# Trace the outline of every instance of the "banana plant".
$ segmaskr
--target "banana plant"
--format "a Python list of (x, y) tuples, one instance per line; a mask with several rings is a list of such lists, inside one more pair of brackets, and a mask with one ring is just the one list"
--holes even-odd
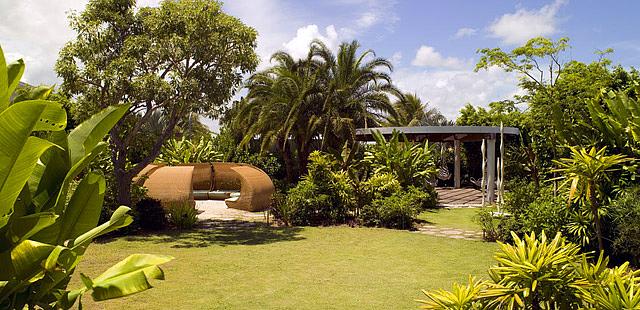
[[(633, 154), (640, 154), (640, 101), (629, 96), (623, 91), (614, 92), (612, 91), (603, 91), (597, 98), (587, 101), (586, 106), (590, 115), (590, 121), (582, 124), (592, 128), (597, 132), (601, 133), (603, 142), (615, 147), (620, 150), (626, 150)], [(636, 85), (634, 89), (636, 93), (640, 93), (640, 85)]]
[(403, 186), (415, 184), (425, 184), (426, 181), (436, 175), (438, 171), (435, 165), (433, 151), (433, 147), (427, 141), (423, 143), (415, 143), (409, 142), (405, 136), (395, 130), (388, 141), (379, 131), (373, 131), (372, 134), (376, 143), (371, 149), (365, 152), (364, 162), (370, 165), (373, 169), (374, 173), (391, 173), (396, 175)]
[(221, 162), (224, 157), (222, 153), (215, 150), (212, 142), (202, 138), (195, 143), (183, 137), (181, 140), (171, 139), (163, 146), (161, 153), (157, 160), (159, 162), (171, 165), (175, 165), (191, 163)]
[[(46, 100), (51, 88), (38, 88), (23, 95), (12, 97), (24, 71), (24, 64), (21, 60), (7, 65), (0, 47), (0, 308), (20, 309), (24, 308), (65, 309), (72, 307), (86, 292), (90, 292), (95, 301), (121, 297), (151, 288), (150, 279), (163, 279), (163, 273), (158, 265), (172, 260), (169, 256), (139, 254), (130, 256), (94, 279), (81, 275), (84, 286), (74, 290), (67, 290), (67, 285), (87, 247), (96, 237), (132, 223), (128, 207), (122, 206), (116, 210), (108, 222), (98, 225), (106, 187), (104, 177), (100, 171), (87, 171), (88, 164), (106, 148), (105, 136), (116, 123), (129, 109), (128, 105), (107, 108), (78, 126), (68, 134), (64, 131), (67, 119), (66, 112), (60, 104)], [(75, 190), (69, 191), (73, 180), (80, 181)]]

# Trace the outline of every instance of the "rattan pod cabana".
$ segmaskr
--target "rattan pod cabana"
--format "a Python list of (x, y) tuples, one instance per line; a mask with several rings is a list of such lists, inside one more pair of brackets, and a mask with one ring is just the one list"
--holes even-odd
[(152, 198), (159, 200), (165, 205), (177, 202), (180, 203), (187, 201), (192, 205), (195, 205), (192, 189), (194, 166), (162, 166), (153, 168), (148, 170), (143, 183), (147, 190), (147, 195)]
[(270, 207), (272, 196), (275, 190), (274, 186), (269, 176), (263, 171), (255, 167), (249, 166), (239, 166), (230, 168), (240, 179), (241, 184), (240, 189), (240, 196), (231, 198), (225, 200), (225, 203), (231, 208), (239, 209), (249, 211), (265, 211)]
[(272, 182), (268, 175), (258, 168), (247, 164), (220, 162), (214, 163), (197, 163), (178, 166), (165, 166), (161, 164), (151, 164), (144, 168), (133, 181), (148, 188), (149, 197), (162, 201), (165, 205), (174, 201), (188, 201), (195, 205), (194, 199), (224, 199), (228, 207), (250, 211), (264, 211), (270, 207), (271, 197), (275, 190)]

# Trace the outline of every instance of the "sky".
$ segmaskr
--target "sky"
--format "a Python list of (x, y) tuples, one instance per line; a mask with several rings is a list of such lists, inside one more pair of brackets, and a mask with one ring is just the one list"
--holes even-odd
[[(498, 47), (509, 50), (524, 43), (532, 37), (543, 36), (554, 38), (569, 37), (571, 47), (564, 55), (565, 61), (574, 59), (588, 63), (596, 59), (595, 51), (612, 48), (616, 51), (608, 57), (617, 65), (638, 67), (640, 62), (640, 20), (636, 17), (640, 8), (640, 1), (561, 0), (525, 1), (486, 0), (482, 1), (390, 0), (225, 0), (223, 9), (259, 32), (257, 52), (261, 60), (260, 69), (267, 68), (271, 54), (279, 50), (287, 51), (296, 57), (305, 57), (311, 39), (321, 39), (335, 51), (341, 42), (358, 40), (363, 49), (372, 49), (378, 56), (390, 59), (394, 63), (393, 82), (404, 91), (417, 94), (423, 101), (438, 108), (448, 118), (455, 119), (461, 107), (468, 103), (478, 106), (486, 106), (493, 101), (508, 99), (519, 92), (517, 76), (497, 68), (476, 72), (472, 69), (480, 57), (476, 52), (479, 48)], [(68, 27), (67, 14), (73, 10), (82, 10), (87, 0), (0, 0), (0, 43), (8, 60), (23, 58), (28, 66), (23, 79), (30, 84), (60, 84), (53, 69), (58, 50), (75, 35)], [(159, 0), (138, 0), (138, 6), (156, 6)], [(212, 128), (217, 129), (216, 121), (206, 121)]]

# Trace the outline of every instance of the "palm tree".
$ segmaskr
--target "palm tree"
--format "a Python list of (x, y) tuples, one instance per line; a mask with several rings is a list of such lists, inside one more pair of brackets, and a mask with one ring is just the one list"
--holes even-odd
[(387, 125), (396, 127), (413, 126), (429, 126), (442, 125), (447, 119), (442, 115), (438, 109), (434, 107), (429, 107), (427, 103), (422, 103), (421, 99), (415, 94), (407, 93), (392, 104), (396, 113), (395, 115), (388, 115), (386, 118)]
[(600, 251), (604, 251), (604, 245), (602, 235), (602, 229), (599, 214), (599, 207), (598, 196), (602, 194), (602, 183), (609, 180), (608, 173), (617, 170), (612, 167), (632, 160), (624, 155), (618, 154), (606, 156), (606, 146), (598, 150), (594, 147), (588, 150), (585, 148), (570, 147), (571, 153), (571, 158), (562, 158), (558, 161), (554, 161), (559, 167), (555, 172), (561, 173), (561, 178), (565, 179), (565, 184), (570, 184), (569, 193), (569, 197), (570, 201), (576, 197), (576, 194), (585, 195), (590, 206), (594, 221), (599, 249)]
[(275, 66), (251, 76), (247, 82), (248, 93), (247, 98), (237, 103), (234, 112), (236, 116), (233, 121), (233, 126), (245, 132), (241, 145), (246, 145), (256, 136), (260, 141), (262, 151), (274, 146), (283, 157), (288, 180), (293, 181), (296, 175), (294, 168), (294, 154), (298, 159), (298, 172), (306, 169), (306, 161), (310, 152), (310, 143), (317, 130), (319, 124), (318, 105), (313, 103), (318, 91), (316, 80), (316, 71), (307, 60), (295, 60), (286, 52), (277, 52), (272, 56)]
[(391, 62), (383, 58), (377, 58), (372, 50), (367, 50), (358, 55), (360, 44), (356, 41), (341, 44), (337, 54), (333, 53), (325, 44), (318, 40), (314, 40), (311, 44), (310, 55), (314, 64), (319, 66), (322, 73), (319, 77), (322, 89), (322, 111), (321, 118), (323, 127), (322, 138), (322, 149), (328, 141), (336, 149), (344, 145), (345, 141), (353, 142), (355, 138), (355, 129), (359, 127), (374, 127), (380, 125), (384, 115), (396, 115), (389, 99), (389, 95), (401, 96), (399, 91), (391, 84), (391, 78), (389, 73), (393, 68)]

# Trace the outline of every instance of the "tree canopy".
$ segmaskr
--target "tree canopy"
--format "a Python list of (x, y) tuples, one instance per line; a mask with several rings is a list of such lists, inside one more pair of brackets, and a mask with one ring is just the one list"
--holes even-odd
[[(62, 87), (65, 92), (75, 97), (74, 114), (81, 120), (108, 106), (126, 103), (132, 105), (127, 114), (110, 132), (111, 157), (118, 185), (118, 202), (127, 204), (130, 188), (131, 178), (158, 155), (164, 142), (173, 135), (177, 124), (193, 113), (215, 116), (219, 115), (224, 105), (241, 86), (243, 75), (255, 69), (259, 60), (254, 51), (256, 44), (256, 31), (235, 18), (224, 13), (220, 3), (215, 1), (195, 0), (162, 1), (158, 8), (145, 7), (137, 9), (134, 0), (92, 0), (82, 13), (71, 15), (71, 26), (77, 33), (77, 37), (62, 48), (56, 66), (56, 71), (64, 80)], [(157, 136), (142, 135), (142, 129), (156, 112), (161, 113), (165, 124)], [(129, 148), (145, 139), (151, 139), (150, 148), (137, 162), (131, 162)]]

